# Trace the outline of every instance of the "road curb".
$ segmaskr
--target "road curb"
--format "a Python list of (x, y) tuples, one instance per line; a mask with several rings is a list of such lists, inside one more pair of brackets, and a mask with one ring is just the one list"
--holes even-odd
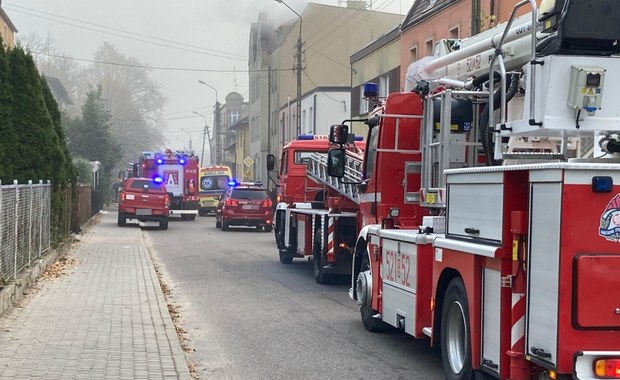
[(157, 289), (156, 293), (159, 312), (164, 321), (164, 327), (166, 335), (170, 343), (173, 359), (179, 380), (190, 380), (192, 379), (185, 354), (181, 346), (174, 323), (168, 309), (168, 304), (161, 286), (159, 277), (155, 269), (155, 265), (152, 256), (153, 255), (142, 231), (140, 234), (140, 240), (148, 253), (146, 257), (148, 261), (148, 265), (151, 276), (156, 282), (155, 286)]

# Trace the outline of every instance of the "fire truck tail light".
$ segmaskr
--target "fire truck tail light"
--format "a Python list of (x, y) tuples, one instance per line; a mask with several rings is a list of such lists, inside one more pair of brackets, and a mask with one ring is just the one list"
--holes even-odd
[(279, 193), (276, 197), (276, 202), (279, 203), (282, 201), (282, 197)]
[(606, 359), (599, 359), (594, 362), (594, 370), (596, 377), (604, 379), (620, 379), (620, 358), (608, 358)]

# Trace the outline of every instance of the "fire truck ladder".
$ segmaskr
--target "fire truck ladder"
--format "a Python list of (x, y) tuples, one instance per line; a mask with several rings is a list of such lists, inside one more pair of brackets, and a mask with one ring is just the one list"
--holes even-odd
[(359, 204), (359, 198), (357, 185), (361, 179), (363, 158), (347, 151), (345, 155), (345, 176), (341, 179), (329, 176), (327, 169), (327, 153), (313, 153), (311, 156), (307, 166), (307, 174), (317, 182), (328, 186), (344, 196)]

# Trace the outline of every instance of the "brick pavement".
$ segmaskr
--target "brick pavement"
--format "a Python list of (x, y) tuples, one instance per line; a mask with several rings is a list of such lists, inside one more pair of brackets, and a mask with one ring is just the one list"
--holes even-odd
[(39, 281), (40, 289), (28, 298), (24, 304), (0, 318), (0, 379), (190, 379), (188, 367), (164, 299), (147, 246), (142, 238), (142, 230), (137, 227), (116, 227), (116, 212), (111, 211), (102, 215), (101, 221), (83, 236), (81, 242), (67, 255), (69, 266), (65, 274), (50, 281)]

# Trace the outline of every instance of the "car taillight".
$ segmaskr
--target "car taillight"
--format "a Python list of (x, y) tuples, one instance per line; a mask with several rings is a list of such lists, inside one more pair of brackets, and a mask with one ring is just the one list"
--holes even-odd
[(267, 201), (263, 201), (261, 205), (263, 207), (268, 207), (266, 208), (272, 207), (272, 201), (270, 200), (265, 200)]
[(165, 207), (168, 208), (169, 208), (171, 203), (169, 195), (165, 195), (165, 199), (164, 197), (165, 203)]
[(608, 359), (599, 359), (594, 362), (594, 370), (595, 374), (598, 378), (609, 379), (620, 379), (620, 359), (616, 358), (612, 359), (610, 358)]
[(125, 201), (126, 197), (126, 193), (122, 192), (120, 196), (120, 201), (121, 203)]
[(225, 205), (228, 206), (238, 206), (239, 204), (237, 200), (232, 199), (228, 199), (225, 201)]

